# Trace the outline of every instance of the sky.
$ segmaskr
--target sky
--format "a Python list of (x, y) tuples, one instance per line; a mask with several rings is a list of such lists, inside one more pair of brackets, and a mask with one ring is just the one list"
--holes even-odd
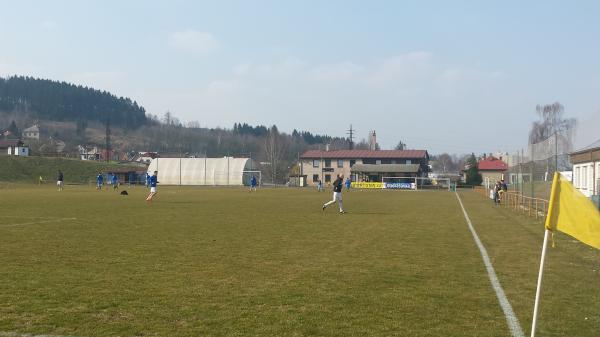
[(162, 116), (167, 110), (184, 122), (197, 121), (204, 127), (232, 127), (235, 122), (273, 125), (288, 133), (295, 129), (344, 137), (352, 124), (359, 141), (375, 129), (381, 147), (390, 149), (402, 140), (411, 149), (427, 149), (430, 153), (513, 152), (527, 148), (528, 131), (536, 118), (535, 105), (559, 102), (565, 106), (565, 116), (579, 119), (576, 148), (588, 145), (600, 138), (600, 31), (599, 1), (297, 1), (63, 1), (0, 0), (0, 76), (25, 75), (85, 85), (137, 100), (150, 113)]

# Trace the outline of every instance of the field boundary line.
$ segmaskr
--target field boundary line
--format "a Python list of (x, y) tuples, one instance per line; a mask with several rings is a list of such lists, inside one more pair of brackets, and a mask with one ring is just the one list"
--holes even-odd
[(456, 191), (455, 194), (458, 200), (463, 213), (475, 242), (479, 249), (491, 283), (506, 318), (507, 323), (513, 337), (524, 337), (524, 333), (522, 329), (519, 321), (513, 310), (511, 305), (506, 296), (496, 274), (486, 249), (485, 247), (479, 238), (466, 211), (466, 210), (459, 195)]
[[(78, 219), (76, 218), (52, 218), (54, 219), (50, 219), (42, 221), (38, 221), (23, 223), (19, 223), (3, 225), (0, 224), (0, 228), (16, 227), (21, 226), (34, 225), (41, 224), (58, 222), (65, 221), (75, 221)], [(0, 335), (0, 337), (2, 337), (2, 335)]]
[(0, 331), (0, 337), (77, 337), (75, 336), (59, 335), (39, 334), (22, 333), (5, 331)]

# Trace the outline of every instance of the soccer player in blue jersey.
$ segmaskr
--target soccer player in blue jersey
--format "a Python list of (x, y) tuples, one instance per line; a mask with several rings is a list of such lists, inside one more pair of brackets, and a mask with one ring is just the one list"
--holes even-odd
[(118, 189), (119, 183), (117, 174), (113, 174), (112, 176), (112, 180), (113, 190), (114, 190)]
[(152, 202), (153, 198), (157, 193), (157, 185), (159, 182), (157, 181), (157, 177), (158, 171), (154, 171), (153, 175), (151, 177), (150, 175), (149, 184), (151, 190), (150, 193), (146, 199), (147, 202), (150, 203)]
[(104, 178), (102, 174), (103, 173), (99, 173), (97, 177), (97, 184), (96, 188), (97, 190), (101, 190), (103, 186), (103, 182)]
[(250, 183), (251, 187), (250, 185), (250, 192), (258, 190), (257, 189), (257, 180), (255, 176), (252, 176)]

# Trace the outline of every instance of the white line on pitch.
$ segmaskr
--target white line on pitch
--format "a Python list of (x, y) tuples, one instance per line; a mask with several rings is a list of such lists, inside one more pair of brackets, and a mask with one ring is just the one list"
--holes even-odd
[(51, 219), (44, 221), (37, 221), (25, 223), (20, 223), (4, 225), (0, 225), (0, 228), (11, 227), (23, 226), (30, 225), (35, 225), (40, 224), (57, 222), (66, 221), (70, 221), (77, 220), (77, 218), (53, 218), (55, 219)]
[(58, 335), (38, 334), (40, 335), (26, 333), (8, 332), (4, 331), (0, 331), (0, 337), (76, 337), (74, 336)]
[(495, 272), (486, 249), (479, 238), (466, 211), (458, 193), (456, 191), (455, 193), (458, 200), (469, 228), (482, 256), (490, 281), (496, 293), (498, 299), (507, 321), (510, 330), (513, 337), (524, 337), (524, 333), (521, 327), (518, 319), (514, 312), (510, 303), (507, 298)]

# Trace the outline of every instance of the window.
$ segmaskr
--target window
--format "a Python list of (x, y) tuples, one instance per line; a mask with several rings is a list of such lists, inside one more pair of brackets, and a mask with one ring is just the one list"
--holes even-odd
[(583, 189), (587, 189), (587, 168), (586, 166), (582, 166), (581, 169), (581, 188)]
[(325, 159), (325, 167), (331, 167), (331, 160), (329, 159)]
[(331, 175), (327, 174), (325, 176), (325, 182), (327, 183), (331, 182)]
[(580, 187), (579, 183), (580, 179), (580, 169), (579, 167), (575, 167), (574, 181), (574, 185), (577, 189), (578, 188)]
[(383, 162), (379, 159), (377, 160), (376, 161), (377, 166), (378, 165), (382, 163)]
[(313, 166), (314, 168), (318, 168), (320, 165), (320, 160), (316, 159), (314, 159), (313, 162)]
[(314, 174), (312, 180), (314, 182), (318, 182), (319, 178), (319, 175), (318, 174)]
[(374, 159), (364, 159), (362, 160), (363, 164), (374, 164), (376, 163)]
[(356, 160), (350, 160), (350, 167), (352, 167), (356, 162)]
[(412, 161), (409, 159), (407, 159), (406, 162), (406, 164), (412, 164)]
[(390, 164), (392, 163), (390, 159), (383, 159), (382, 161), (381, 159), (381, 164)]
[(337, 167), (339, 168), (343, 168), (343, 163), (345, 162), (341, 159), (340, 158), (337, 162)]

